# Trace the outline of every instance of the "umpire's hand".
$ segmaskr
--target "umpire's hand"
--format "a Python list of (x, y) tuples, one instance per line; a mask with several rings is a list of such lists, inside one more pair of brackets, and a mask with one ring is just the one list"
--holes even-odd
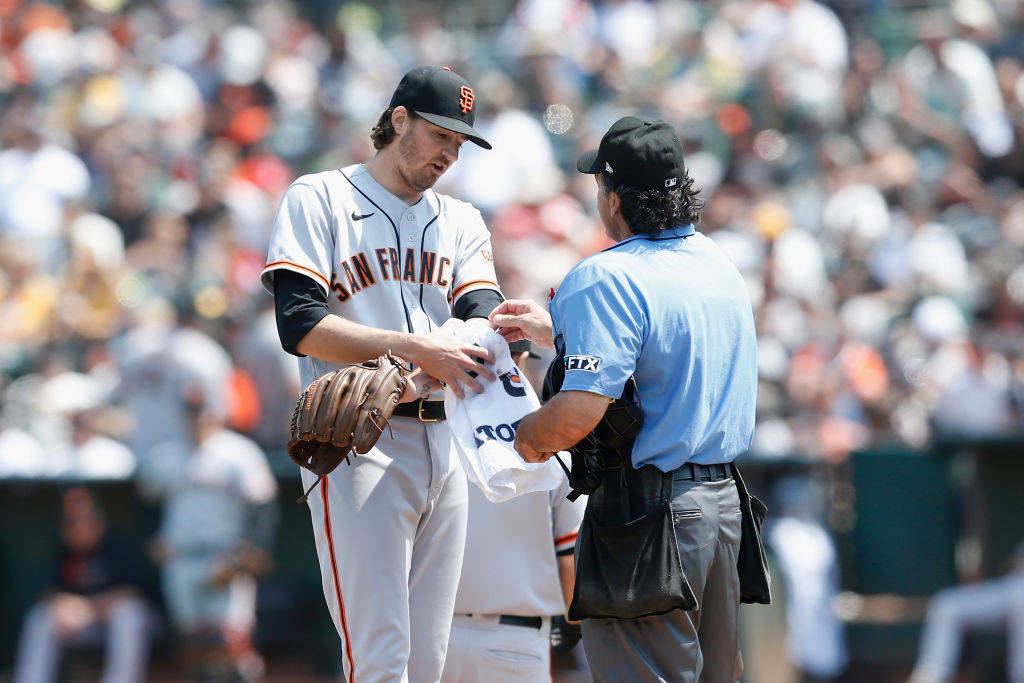
[(509, 342), (519, 341), (525, 339), (547, 348), (554, 348), (551, 316), (540, 305), (531, 300), (509, 300), (503, 302), (490, 313), (489, 318), (495, 330)]

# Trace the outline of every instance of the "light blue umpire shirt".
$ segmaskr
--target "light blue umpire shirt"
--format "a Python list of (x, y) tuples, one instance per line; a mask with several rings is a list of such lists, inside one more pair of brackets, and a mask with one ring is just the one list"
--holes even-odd
[(629, 377), (635, 373), (645, 423), (635, 442), (632, 457), (635, 468), (651, 463), (666, 473), (688, 462), (710, 464), (730, 462), (748, 449), (753, 435), (757, 377), (756, 336), (751, 304), (744, 280), (724, 252), (710, 239), (687, 224), (653, 236), (639, 235), (626, 239), (581, 261), (567, 274), (550, 303), (554, 333), (564, 343), (566, 372), (562, 390), (580, 390), (618, 399)]

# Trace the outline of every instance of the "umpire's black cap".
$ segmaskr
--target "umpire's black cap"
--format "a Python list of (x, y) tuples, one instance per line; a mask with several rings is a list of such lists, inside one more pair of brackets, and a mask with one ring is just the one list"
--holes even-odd
[(465, 79), (447, 67), (427, 66), (411, 69), (402, 79), (392, 97), (389, 107), (403, 106), (431, 123), (448, 130), (465, 135), (469, 140), (486, 149), (491, 149), (491, 145), (479, 135), (472, 126), (475, 119), (475, 93)]
[(663, 120), (626, 116), (615, 122), (601, 140), (599, 148), (585, 152), (578, 160), (577, 167), (580, 172), (588, 174), (605, 173), (617, 183), (641, 189), (669, 189), (681, 186), (685, 173), (682, 147), (672, 127)]

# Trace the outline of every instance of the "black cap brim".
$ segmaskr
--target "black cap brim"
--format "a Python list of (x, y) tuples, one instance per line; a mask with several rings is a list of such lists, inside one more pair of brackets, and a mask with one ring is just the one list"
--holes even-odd
[(419, 111), (415, 111), (416, 114), (431, 123), (447, 130), (465, 135), (468, 139), (484, 149), (492, 149), (491, 144), (481, 137), (477, 131), (464, 121), (454, 118)]
[(601, 173), (604, 169), (598, 158), (599, 154), (598, 149), (592, 149), (582, 154), (577, 161), (577, 168), (579, 172), (586, 174), (596, 174)]

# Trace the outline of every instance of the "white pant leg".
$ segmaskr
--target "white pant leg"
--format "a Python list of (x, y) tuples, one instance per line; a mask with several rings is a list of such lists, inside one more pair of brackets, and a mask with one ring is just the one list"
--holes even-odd
[(61, 641), (58, 635), (46, 602), (40, 602), (33, 606), (25, 618), (19, 642), (13, 679), (14, 683), (44, 683), (54, 680), (61, 649)]
[[(352, 458), (352, 466), (340, 465), (310, 494), (308, 500), (326, 602), (341, 640), (341, 655), (345, 682), (406, 681), (410, 647), (409, 580), (415, 536), (427, 502), (431, 473), (424, 425), (408, 418), (392, 418), (393, 441), (386, 433), (369, 453)], [(302, 470), (302, 485), (305, 490), (315, 481), (315, 475)]]
[(466, 629), (460, 628), (458, 623), (459, 617), (454, 617), (450, 630), (449, 640), (440, 683), (457, 683), (462, 679), (466, 654), (471, 645), (469, 641), (471, 633)]
[(432, 474), (427, 506), (416, 533), (409, 581), (412, 636), (409, 663), (409, 679), (414, 683), (435, 683), (440, 679), (443, 669), (464, 553), (468, 504), (467, 481), (451, 445), (450, 433), (446, 427), (430, 426), (430, 441)]
[(1008, 655), (1007, 672), (1011, 681), (1015, 683), (1024, 683), (1024, 573), (1019, 571), (1013, 575), (1012, 590), (1009, 601), (1009, 611), (1007, 630), (1007, 639)]
[(175, 557), (166, 562), (161, 570), (161, 578), (164, 600), (170, 621), (177, 631), (186, 633), (195, 630), (201, 622), (200, 600), (197, 587), (200, 580), (206, 573), (206, 565), (191, 558)]
[(519, 626), (498, 624), (497, 617), (476, 618), (456, 615), (453, 622), (449, 647), (449, 656), (454, 658), (452, 667), (446, 663), (442, 683), (547, 683), (551, 682), (550, 663), (549, 619), (544, 619), (540, 629)]
[(919, 656), (913, 673), (917, 679), (930, 681), (942, 681), (951, 679), (959, 663), (964, 636), (968, 629), (998, 628), (1004, 623), (1009, 613), (1014, 582), (1007, 577), (972, 585), (958, 586), (940, 591), (929, 606), (922, 635)]
[(109, 608), (106, 621), (105, 658), (103, 675), (100, 679), (101, 683), (132, 683), (144, 681), (147, 667), (151, 632), (150, 627), (150, 615), (147, 605), (143, 600), (133, 597), (127, 597), (119, 600)]
[(227, 588), (227, 602), (225, 607), (224, 624), (226, 628), (239, 633), (249, 633), (253, 631), (256, 623), (256, 612), (258, 588), (256, 578), (246, 573), (240, 573), (232, 577)]
[(173, 558), (164, 565), (162, 575), (165, 601), (172, 624), (178, 631), (188, 634), (204, 629), (219, 630), (224, 626), (231, 597), (230, 588), (216, 586), (211, 581), (217, 554), (204, 555), (185, 555)]

